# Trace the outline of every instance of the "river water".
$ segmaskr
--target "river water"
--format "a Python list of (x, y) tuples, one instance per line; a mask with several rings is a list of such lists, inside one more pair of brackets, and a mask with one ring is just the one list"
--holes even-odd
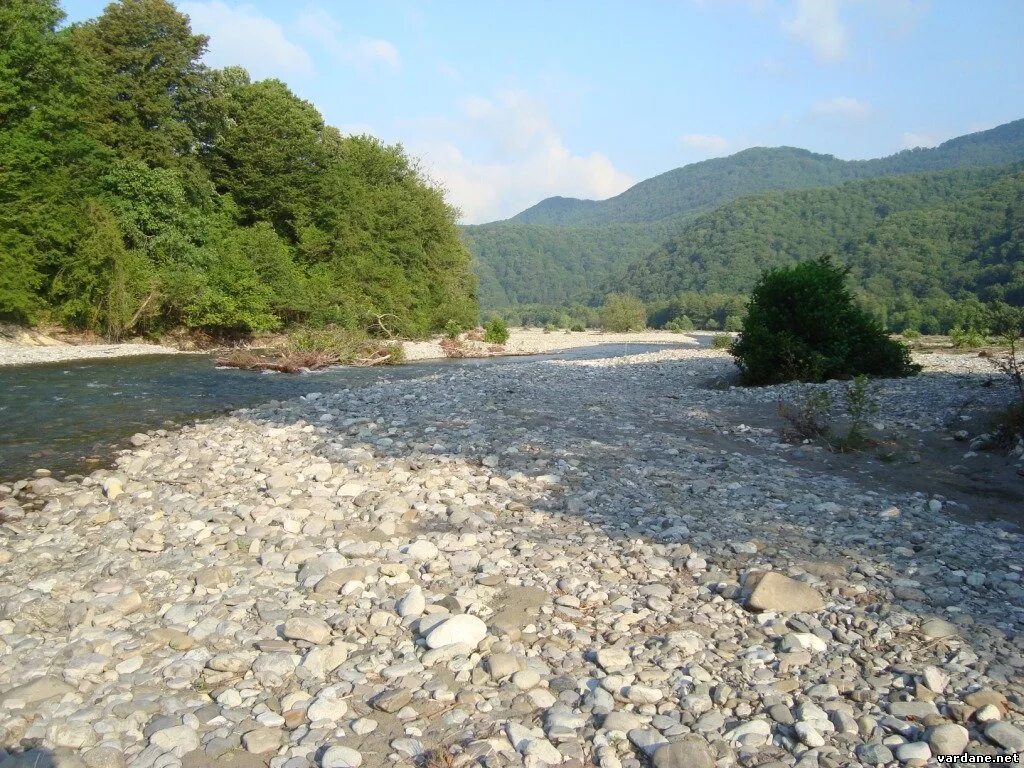
[(447, 370), (492, 365), (512, 365), (551, 359), (591, 359), (654, 351), (665, 347), (657, 344), (607, 344), (547, 355), (432, 361), (377, 368), (340, 367), (307, 374), (290, 375), (217, 368), (209, 355), (164, 355), (69, 362), (0, 368), (0, 483), (26, 477), (39, 467), (51, 470), (54, 474), (85, 473), (109, 461), (114, 452), (125, 447), (131, 434), (161, 427), (170, 427), (274, 399), (292, 398), (315, 391), (326, 392), (368, 385), (379, 381), (416, 378)]

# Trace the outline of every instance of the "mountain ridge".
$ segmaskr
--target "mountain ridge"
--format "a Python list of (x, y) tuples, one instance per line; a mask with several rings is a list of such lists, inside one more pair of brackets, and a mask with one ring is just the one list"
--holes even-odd
[(728, 157), (703, 161), (657, 175), (606, 201), (588, 201), (564, 197), (549, 198), (507, 220), (461, 227), (462, 234), (474, 256), (481, 306), (485, 311), (518, 304), (570, 304), (595, 301), (595, 294), (630, 265), (659, 250), (670, 238), (678, 236), (691, 221), (731, 201), (758, 194), (835, 187), (850, 181), (951, 169), (1001, 165), (1024, 160), (1024, 118), (988, 130), (953, 138), (932, 149), (909, 149), (883, 158), (850, 161), (793, 147), (747, 149)]
[[(737, 188), (737, 183), (751, 182), (754, 175), (768, 171), (775, 172), (804, 173), (801, 177), (776, 175), (751, 191), (827, 186), (859, 178), (917, 172), (969, 165), (1000, 164), (1022, 158), (1005, 156), (1024, 152), (1024, 118), (985, 130), (952, 138), (933, 148), (907, 149), (884, 157), (862, 160), (844, 160), (832, 155), (790, 146), (748, 148), (722, 158), (713, 158), (666, 171), (639, 182), (618, 195), (600, 201), (560, 196), (547, 198), (502, 222), (582, 226), (657, 220), (689, 210), (697, 210), (715, 205)], [(652, 190), (662, 197), (672, 189), (692, 191), (692, 195), (674, 205), (669, 201), (649, 209), (641, 202), (650, 199)], [(705, 187), (717, 182), (717, 189), (690, 189), (697, 180)], [(965, 162), (957, 162), (956, 155), (965, 156)]]

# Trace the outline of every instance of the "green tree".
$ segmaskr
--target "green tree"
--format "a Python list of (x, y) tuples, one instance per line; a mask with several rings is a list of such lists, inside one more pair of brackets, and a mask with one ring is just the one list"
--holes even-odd
[(646, 328), (647, 316), (646, 308), (640, 300), (627, 294), (610, 294), (606, 299), (600, 313), (602, 327), (606, 330), (614, 332), (624, 332)]
[(109, 4), (98, 19), (74, 26), (71, 36), (78, 50), (89, 89), (89, 120), (95, 136), (123, 157), (142, 160), (155, 167), (181, 167), (197, 152), (197, 119), (207, 73), (200, 60), (206, 49), (207, 37), (192, 34), (188, 18), (166, 0), (119, 0)]
[(909, 348), (887, 335), (876, 319), (857, 304), (845, 283), (847, 272), (831, 263), (827, 257), (792, 267), (767, 271), (754, 288), (740, 337), (731, 348), (741, 372), (744, 383), (753, 385), (774, 384), (789, 381), (821, 381), (864, 374), (879, 376), (907, 376), (921, 369), (910, 361)]

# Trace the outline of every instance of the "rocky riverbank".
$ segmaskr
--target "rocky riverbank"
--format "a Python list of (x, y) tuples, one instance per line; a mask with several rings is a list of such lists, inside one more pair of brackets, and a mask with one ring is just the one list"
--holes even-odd
[(731, 389), (732, 361), (721, 351), (676, 349), (612, 360), (483, 367), (247, 409), (175, 432), (138, 435), (115, 469), (63, 480), (42, 476), (6, 489), (0, 525), (0, 741), (18, 766), (55, 754), (62, 765), (96, 768), (267, 764), (279, 768), (403, 765), (599, 765), (603, 768), (749, 766), (925, 765), (934, 754), (1002, 755), (1024, 751), (1024, 538), (1009, 525), (965, 522), (959, 511), (991, 500), (929, 488), (916, 437), (941, 436), (969, 461), (1019, 462), (977, 452), (953, 439), (970, 414), (1008, 401), (1010, 391), (979, 359), (931, 355), (925, 376), (884, 383), (876, 428), (915, 448), (891, 453), (884, 466), (920, 488), (895, 487), (859, 463), (824, 469), (813, 447), (787, 444), (769, 418), (776, 400), (801, 388)]
[[(512, 328), (507, 342), (503, 345), (493, 345), (482, 342), (463, 341), (463, 345), (471, 356), (522, 355), (545, 354), (609, 344), (663, 344), (677, 346), (695, 346), (699, 337), (709, 337), (715, 335), (710, 332), (691, 332), (684, 334), (655, 330), (615, 333), (592, 329), (579, 332), (572, 332), (560, 329), (549, 332), (533, 328)], [(446, 355), (442, 347), (442, 337), (427, 340), (402, 342), (405, 359), (409, 361), (443, 359)]]

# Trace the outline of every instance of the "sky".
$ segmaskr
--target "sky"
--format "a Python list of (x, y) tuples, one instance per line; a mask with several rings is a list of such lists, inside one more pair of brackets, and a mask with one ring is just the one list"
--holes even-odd
[[(851, 160), (876, 157), (989, 128), (1024, 116), (1024, 1), (1016, 0), (834, 0), (512, 0), (480, 2), (465, 0), (174, 0), (198, 31), (210, 37), (206, 62), (212, 66), (243, 65), (255, 79), (277, 77), (318, 108), (328, 122), (348, 133), (370, 133), (390, 143), (401, 143), (461, 211), (464, 224), (501, 220), (553, 194), (603, 200), (637, 182), (679, 166), (757, 146), (797, 146)], [(99, 15), (107, 0), (63, 0), (70, 22)]]

